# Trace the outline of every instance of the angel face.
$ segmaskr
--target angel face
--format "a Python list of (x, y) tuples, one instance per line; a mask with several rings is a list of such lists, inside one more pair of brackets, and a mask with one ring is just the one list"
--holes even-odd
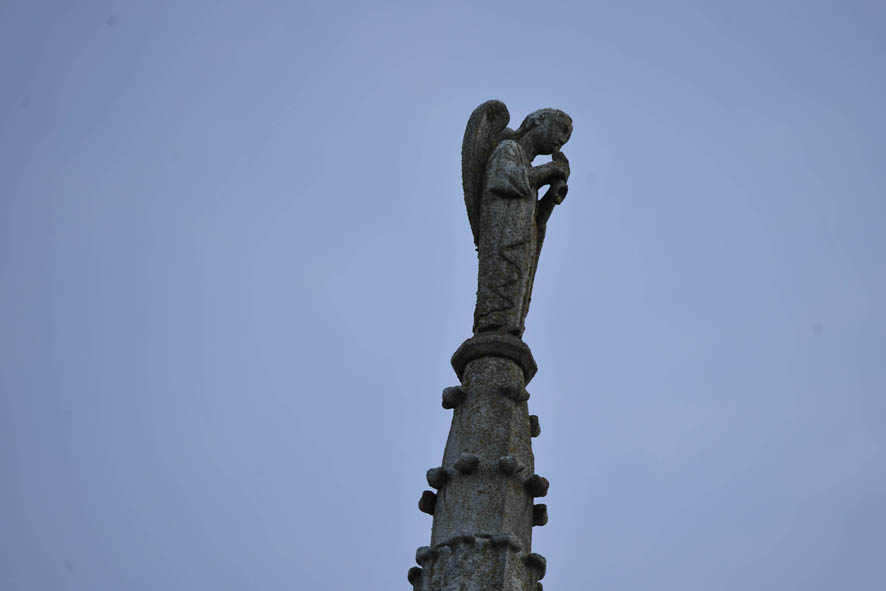
[(539, 124), (533, 131), (537, 134), (535, 144), (539, 154), (551, 154), (559, 151), (562, 147), (569, 139), (573, 130), (571, 118), (561, 111), (556, 111), (543, 117)]

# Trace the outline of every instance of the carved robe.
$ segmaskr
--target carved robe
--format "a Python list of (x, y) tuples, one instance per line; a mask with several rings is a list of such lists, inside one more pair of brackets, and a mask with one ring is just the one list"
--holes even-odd
[(474, 332), (499, 331), (521, 336), (529, 301), (529, 294), (536, 264), (538, 233), (536, 221), (537, 189), (530, 184), (529, 175), (531, 164), (516, 141), (504, 140), (498, 144), (487, 163), (480, 209), (478, 250), (479, 264), (477, 302), (474, 321)]

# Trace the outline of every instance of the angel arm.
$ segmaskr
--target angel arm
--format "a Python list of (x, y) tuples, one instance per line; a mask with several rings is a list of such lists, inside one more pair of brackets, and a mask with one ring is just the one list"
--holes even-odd
[(530, 171), (527, 167), (517, 143), (511, 140), (504, 140), (497, 147), (491, 157), (487, 166), (486, 177), (486, 190), (503, 197), (527, 197), (532, 191), (530, 180)]
[(550, 185), (544, 196), (539, 199), (538, 208), (536, 217), (538, 226), (542, 229), (550, 217), (555, 206), (561, 203), (565, 197), (568, 187), (563, 179), (555, 179)]
[(564, 182), (568, 179), (570, 171), (568, 161), (562, 152), (556, 152), (551, 162), (536, 167), (532, 167), (529, 172), (529, 179), (531, 184), (537, 188), (545, 185), (549, 185), (558, 179)]
[[(561, 152), (556, 152), (553, 156), (552, 162), (534, 168), (533, 171), (537, 170), (536, 177), (540, 186), (548, 184), (549, 188), (539, 202), (537, 213), (537, 220), (540, 227), (546, 223), (550, 216), (554, 207), (562, 202), (566, 195), (568, 188), (566, 181), (569, 175), (569, 162)], [(531, 177), (534, 172), (529, 172)]]

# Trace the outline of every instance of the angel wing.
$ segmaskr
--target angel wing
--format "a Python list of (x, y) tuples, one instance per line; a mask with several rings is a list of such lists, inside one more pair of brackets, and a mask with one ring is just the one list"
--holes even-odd
[(465, 202), (475, 244), (479, 246), (479, 220), (485, 168), (490, 156), (499, 142), (514, 133), (507, 127), (510, 117), (506, 104), (497, 100), (490, 100), (477, 107), (472, 113), (467, 123), (462, 146), (462, 177)]

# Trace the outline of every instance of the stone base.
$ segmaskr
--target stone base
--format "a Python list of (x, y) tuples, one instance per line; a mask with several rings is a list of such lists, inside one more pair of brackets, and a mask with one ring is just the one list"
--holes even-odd
[(537, 371), (537, 365), (527, 344), (518, 337), (505, 333), (481, 333), (475, 335), (464, 342), (452, 356), (451, 363), (459, 379), (463, 380), (465, 368), (470, 361), (485, 356), (503, 357), (513, 360), (522, 368), (526, 385), (532, 379)]

